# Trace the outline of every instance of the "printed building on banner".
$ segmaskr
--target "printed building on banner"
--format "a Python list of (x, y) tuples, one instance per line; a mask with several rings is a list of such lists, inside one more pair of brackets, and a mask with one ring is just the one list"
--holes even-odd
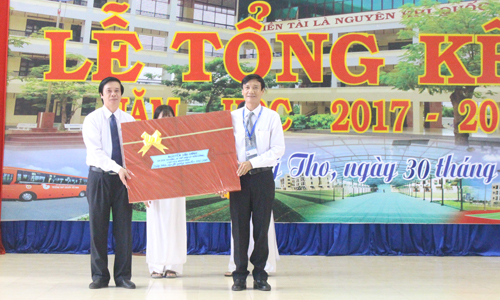
[[(276, 33), (299, 33), (305, 40), (308, 33), (327, 33), (329, 38), (323, 45), (323, 82), (311, 82), (299, 61), (293, 57), (291, 61), (292, 73), (299, 73), (297, 84), (293, 87), (270, 89), (265, 99), (288, 98), (294, 106), (300, 106), (300, 115), (328, 114), (331, 102), (338, 97), (351, 101), (361, 98), (370, 102), (382, 99), (388, 102), (392, 99), (410, 99), (412, 103), (404, 124), (405, 128), (416, 133), (422, 132), (427, 128), (442, 128), (441, 114), (436, 122), (424, 122), (422, 116), (430, 112), (442, 113), (442, 102), (449, 102), (448, 94), (426, 95), (413, 91), (405, 92), (382, 86), (355, 85), (351, 86), (338, 81), (332, 73), (329, 63), (330, 50), (337, 39), (348, 33), (354, 32), (375, 34), (380, 53), (374, 55), (385, 59), (385, 66), (380, 70), (388, 72), (392, 70), (404, 52), (402, 47), (418, 40), (400, 40), (396, 34), (404, 27), (400, 24), (402, 1), (349, 0), (333, 1), (316, 0), (305, 3), (298, 1), (272, 1), (273, 12), (264, 22), (265, 28), (259, 33), (271, 44), (273, 55), (272, 74), (279, 74), (283, 70), (282, 62), (283, 50), (280, 42), (276, 42)], [(129, 46), (128, 67), (121, 67), (115, 61), (113, 67), (115, 72), (124, 72), (136, 62), (144, 63), (145, 67), (137, 83), (125, 83), (125, 96), (131, 98), (130, 109), (134, 99), (133, 88), (146, 88), (145, 100), (154, 97), (173, 97), (172, 88), (161, 84), (161, 79), (171, 79), (171, 75), (162, 70), (163, 65), (189, 65), (188, 43), (184, 43), (176, 52), (169, 47), (176, 32), (217, 32), (224, 47), (236, 34), (235, 23), (248, 15), (247, 6), (253, 1), (221, 0), (216, 1), (208, 0), (191, 1), (175, 0), (124, 0), (131, 8), (121, 16), (129, 22), (127, 30), (137, 33), (144, 49), (135, 53)], [(24, 37), (26, 44), (19, 46), (11, 45), (12, 56), (9, 60), (8, 68), (9, 78), (6, 119), (7, 128), (12, 129), (37, 123), (37, 113), (45, 110), (43, 105), (36, 105), (22, 95), (22, 86), (26, 83), (18, 79), (28, 76), (32, 68), (49, 63), (49, 40), (31, 36), (45, 26), (54, 27), (59, 23), (59, 28), (72, 31), (72, 39), (66, 42), (66, 52), (81, 55), (96, 63), (97, 59), (97, 45), (91, 34), (102, 30), (100, 22), (109, 16), (100, 10), (107, 0), (82, 0), (62, 1), (60, 10), (58, 0), (11, 0), (12, 7), (9, 34), (14, 37)], [(94, 97), (83, 97), (75, 103), (67, 105), (66, 110), (72, 114), (68, 123), (81, 124), (86, 115), (95, 109), (90, 104), (101, 105), (101, 101)], [(346, 63), (351, 74), (360, 74), (364, 68), (359, 66), (358, 57), (371, 55), (363, 45), (353, 44), (348, 50)], [(255, 66), (257, 53), (252, 43), (244, 43), (240, 49), (240, 62)], [(205, 43), (205, 62), (223, 56), (225, 49), (215, 50), (209, 43)], [(55, 123), (61, 122), (61, 110), (60, 99), (51, 99), (50, 111), (55, 112)], [(394, 125), (396, 115), (386, 104), (386, 120), (388, 125)], [(186, 114), (188, 104), (182, 101), (179, 107), (179, 115)], [(145, 107), (151, 120), (151, 108), (149, 104)], [(67, 67), (74, 66), (74, 62), (68, 60)], [(105, 30), (120, 30), (116, 26)], [(78, 129), (67, 125), (67, 130)]]
[(493, 184), (492, 187), (491, 200), (492, 204), (499, 204), (500, 202), (500, 184)]
[(447, 193), (451, 193), (456, 194), (458, 190), (457, 186), (456, 184), (452, 184), (454, 180), (450, 179), (445, 179), (445, 183), (441, 187), (441, 179), (433, 179), (431, 180), (427, 180), (417, 181), (415, 182), (411, 185), (415, 192), (427, 192), (440, 193), (442, 189), (443, 191)]
[(297, 177), (293, 177), (287, 174), (280, 179), (280, 186), (283, 191), (292, 190), (296, 191), (303, 190), (311, 190), (332, 189), (335, 182), (331, 182), (331, 173), (324, 177), (316, 176), (307, 176), (301, 175)]
[(372, 191), (370, 186), (353, 180), (347, 180), (337, 179), (331, 180), (332, 175), (330, 174), (323, 177), (319, 176), (309, 176), (301, 175), (293, 178), (290, 174), (285, 174), (280, 180), (280, 184), (278, 188), (284, 191), (315, 191), (328, 189), (329, 190), (335, 189), (336, 193), (342, 194), (342, 189), (345, 194), (361, 194), (368, 193)]

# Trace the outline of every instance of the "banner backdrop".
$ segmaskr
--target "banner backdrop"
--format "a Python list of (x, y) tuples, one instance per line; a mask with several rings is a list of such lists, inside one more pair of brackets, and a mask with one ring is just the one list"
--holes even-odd
[[(8, 49), (8, 39), (9, 17), (9, 0), (3, 1), (0, 5), (0, 59), (4, 62), (7, 61)], [(0, 126), (3, 129), (5, 125), (5, 115), (6, 93), (7, 63), (1, 63), (0, 66)], [(4, 137), (3, 133), (0, 137), (0, 167), (3, 167)], [(0, 231), (0, 254), (4, 254), (5, 250), (3, 245), (1, 235), (1, 228)], [(0, 221), (1, 219), (1, 205), (2, 201), (0, 197)], [(2, 192), (2, 187), (0, 187), (0, 195)]]
[[(235, 109), (242, 100), (239, 83), (245, 74), (255, 72), (265, 77), (268, 89), (261, 104), (281, 113), (285, 133), (286, 153), (274, 170), (276, 189), (274, 215), (276, 222), (342, 223), (500, 224), (499, 131), (500, 114), (498, 93), (500, 83), (498, 47), (500, 27), (499, 4), (495, 1), (471, 1), (427, 7), (361, 7), (335, 6), (330, 15), (316, 17), (314, 12), (277, 1), (257, 2), (239, 1), (239, 8), (223, 1), (214, 6), (207, 2), (134, 0), (126, 3), (99, 1), (47, 1), (13, 0), (9, 34), (16, 37), (11, 46), (14, 56), (8, 60), (9, 80), (7, 103), (5, 156), (2, 191), (2, 220), (87, 220), (86, 181), (85, 147), (81, 135), (81, 125), (86, 115), (101, 105), (95, 83), (108, 76), (116, 76), (126, 84), (121, 108), (139, 120), (148, 120), (158, 105), (170, 104), (178, 115)], [(187, 198), (187, 220), (194, 222), (229, 222), (229, 201), (213, 194)], [(455, 33), (448, 27), (461, 18), (474, 19), (470, 28)], [(138, 202), (134, 207), (134, 221), (145, 220), (145, 206)]]

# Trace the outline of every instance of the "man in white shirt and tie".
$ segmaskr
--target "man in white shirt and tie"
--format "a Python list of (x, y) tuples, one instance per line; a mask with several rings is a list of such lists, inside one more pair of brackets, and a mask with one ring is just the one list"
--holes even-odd
[(92, 282), (89, 286), (90, 289), (97, 289), (107, 287), (110, 280), (110, 273), (108, 269), (107, 248), (108, 232), (110, 212), (113, 216), (113, 235), (115, 239), (115, 246), (114, 279), (116, 286), (131, 289), (135, 289), (135, 284), (131, 281), (132, 243), (131, 223), (132, 219), (132, 205), (128, 203), (127, 180), (131, 178), (124, 165), (121, 136), (121, 123), (134, 121), (133, 117), (119, 109), (120, 103), (124, 89), (119, 79), (112, 77), (107, 77), (101, 81), (98, 89), (104, 105), (87, 116), (83, 124), (82, 134), (87, 150), (86, 162), (89, 167), (89, 172), (87, 188), (87, 197), (89, 205), (89, 218), (91, 238), (91, 264)]
[[(265, 291), (272, 290), (267, 281), (268, 275), (264, 269), (269, 254), (268, 243), (268, 232), (275, 192), (275, 186), (272, 168), (276, 165), (279, 158), (284, 154), (285, 148), (284, 136), (280, 117), (278, 113), (260, 105), (260, 101), (265, 91), (265, 83), (261, 76), (254, 74), (246, 76), (242, 81), (242, 91), (245, 101), (245, 107), (236, 110), (231, 113), (237, 154), (239, 165), (237, 172), (241, 183), (241, 192), (230, 192), (230, 209), (232, 224), (232, 232), (234, 239), (234, 257), (236, 269), (233, 273), (233, 291), (240, 291), (246, 289), (246, 279), (249, 273), (248, 268), (248, 250), (250, 234), (253, 234), (255, 242), (254, 249), (250, 257), (250, 262), (255, 266), (252, 273), (254, 280), (254, 289)], [(252, 217), (253, 233), (250, 233), (250, 217)]]

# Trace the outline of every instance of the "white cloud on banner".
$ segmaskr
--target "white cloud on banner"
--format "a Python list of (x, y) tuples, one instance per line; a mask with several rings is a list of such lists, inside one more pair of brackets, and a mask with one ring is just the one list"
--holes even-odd
[(491, 161), (500, 161), (500, 154), (490, 154), (483, 156), (483, 160), (486, 161), (490, 162)]

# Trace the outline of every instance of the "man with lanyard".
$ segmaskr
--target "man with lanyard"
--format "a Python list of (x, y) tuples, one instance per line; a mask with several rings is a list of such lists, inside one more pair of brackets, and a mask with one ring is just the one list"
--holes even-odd
[(132, 205), (128, 203), (127, 180), (131, 178), (123, 163), (121, 135), (121, 123), (134, 121), (133, 117), (119, 109), (120, 103), (124, 89), (119, 79), (112, 77), (107, 77), (99, 84), (99, 92), (104, 105), (87, 116), (83, 124), (82, 134), (87, 150), (86, 162), (89, 167), (89, 172), (87, 188), (87, 197), (89, 205), (89, 217), (91, 240), (91, 270), (93, 282), (89, 285), (89, 289), (98, 289), (107, 287), (110, 280), (110, 274), (108, 268), (107, 247), (109, 220), (111, 209), (113, 216), (113, 234), (115, 241), (114, 279), (116, 286), (131, 289), (135, 289), (135, 284), (131, 281), (132, 243), (131, 221), (132, 217)]
[(248, 275), (248, 251), (250, 232), (250, 217), (252, 217), (255, 245), (250, 260), (253, 266), (254, 289), (265, 291), (272, 290), (267, 281), (268, 275), (264, 270), (269, 253), (268, 244), (268, 233), (275, 190), (274, 176), (272, 169), (276, 164), (278, 159), (284, 154), (285, 149), (284, 136), (280, 116), (275, 112), (260, 105), (261, 98), (265, 91), (265, 83), (261, 76), (254, 74), (246, 76), (242, 81), (242, 91), (245, 101), (245, 107), (236, 110), (231, 113), (237, 154), (239, 163), (237, 173), (240, 177), (241, 191), (230, 193), (230, 209), (234, 242), (234, 257), (236, 269), (233, 273), (233, 291), (240, 291), (246, 289), (246, 279)]

